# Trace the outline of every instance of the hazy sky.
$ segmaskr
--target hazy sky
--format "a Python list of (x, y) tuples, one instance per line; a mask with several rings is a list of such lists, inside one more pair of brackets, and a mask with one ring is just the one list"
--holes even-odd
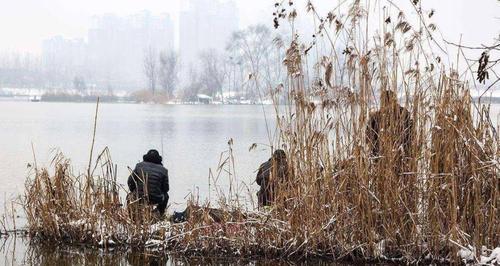
[[(55, 35), (60, 35), (70, 38), (85, 38), (93, 14), (113, 13), (119, 15), (126, 15), (144, 10), (149, 10), (154, 14), (169, 13), (176, 22), (180, 10), (186, 7), (187, 0), (0, 0), (0, 51), (14, 51), (39, 53), (42, 41)], [(500, 1), (496, 0), (422, 0), (425, 8), (435, 8), (436, 12), (435, 20), (448, 39), (459, 40), (460, 33), (464, 35), (463, 40), (466, 43), (476, 44), (482, 42), (487, 42), (500, 33)], [(271, 26), (274, 0), (235, 0), (239, 10), (240, 26), (244, 26), (258, 22), (264, 22)], [(326, 8), (336, 5), (339, 0), (311, 0), (316, 4)], [(303, 10), (306, 0), (296, 0), (296, 5)], [(410, 0), (392, 0), (396, 2), (405, 4)]]

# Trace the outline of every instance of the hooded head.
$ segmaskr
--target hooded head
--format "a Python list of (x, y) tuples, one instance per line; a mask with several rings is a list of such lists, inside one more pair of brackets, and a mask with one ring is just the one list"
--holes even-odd
[(381, 107), (387, 106), (391, 106), (397, 104), (398, 101), (397, 94), (391, 90), (386, 90), (388, 89), (381, 91)]
[(274, 150), (273, 156), (272, 156), (274, 160), (276, 160), (278, 162), (284, 162), (286, 159), (286, 154), (284, 150), (280, 149), (279, 149), (275, 151)]
[(159, 154), (157, 150), (153, 149), (151, 149), (144, 155), (143, 156), (143, 160), (146, 162), (148, 162), (156, 164), (162, 164), (162, 158)]

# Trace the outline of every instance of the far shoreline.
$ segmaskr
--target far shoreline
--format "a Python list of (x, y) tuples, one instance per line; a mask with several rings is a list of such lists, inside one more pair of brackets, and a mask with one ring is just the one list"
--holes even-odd
[[(146, 102), (130, 100), (125, 99), (109, 100), (104, 99), (100, 97), (99, 98), (100, 103), (107, 104), (133, 104), (156, 105), (205, 105), (203, 106), (211, 105), (215, 105), (237, 106), (235, 105), (244, 106), (248, 106), (253, 105), (257, 106), (264, 105), (273, 105), (273, 102), (242, 103), (238, 103), (230, 102), (232, 103), (220, 102), (205, 103), (201, 102), (175, 102), (171, 101), (167, 102)], [(95, 103), (97, 100), (97, 96), (91, 100), (47, 100), (41, 99), (36, 101), (32, 101), (29, 96), (0, 96), (0, 102), (22, 102), (43, 103)]]

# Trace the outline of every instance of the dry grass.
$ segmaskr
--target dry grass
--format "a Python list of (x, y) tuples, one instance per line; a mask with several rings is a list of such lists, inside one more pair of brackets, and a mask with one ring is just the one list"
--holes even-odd
[[(313, 46), (301, 46), (296, 38), (292, 41), (285, 63), (289, 73), (287, 82), (274, 91), (275, 100), (286, 98), (288, 103), (283, 109), (276, 104), (279, 140), (274, 146), (285, 149), (288, 155), (289, 179), (278, 181), (276, 203), (266, 211), (249, 210), (242, 194), (246, 187), (240, 186), (235, 178), (231, 145), (212, 179), (228, 173), (231, 186), (226, 194), (219, 190), (216, 204), (205, 202), (201, 211), (182, 224), (135, 225), (128, 217), (118, 198), (115, 172), (110, 163), (103, 163), (102, 175), (89, 174), (81, 179), (70, 175), (68, 162), (62, 159), (55, 161), (56, 171), (52, 178), (45, 170), (38, 171), (34, 180), (27, 184), (26, 207), (31, 234), (41, 238), (98, 244), (101, 239), (112, 239), (116, 243), (162, 247), (172, 251), (188, 254), (205, 254), (304, 258), (313, 257), (327, 257), (336, 259), (391, 260), (412, 262), (434, 260), (458, 262), (457, 251), (462, 247), (495, 247), (500, 245), (499, 176), (499, 138), (490, 122), (488, 106), (475, 106), (471, 101), (468, 84), (456, 69), (447, 69), (441, 62), (441, 58), (428, 51), (441, 48), (430, 36), (434, 27), (427, 26), (420, 10), (418, 25), (412, 25), (399, 10), (384, 13), (381, 34), (368, 34), (369, 6), (352, 0), (343, 17), (334, 11), (322, 18), (312, 4), (308, 8), (320, 25), (316, 36), (322, 35), (332, 50), (325, 56), (316, 55), (315, 78), (309, 79), (305, 73)], [(397, 109), (379, 101), (380, 91), (391, 90), (399, 95), (399, 102), (408, 110), (411, 123), (408, 149), (403, 145)], [(372, 154), (367, 138), (367, 128), (371, 113), (378, 108), (385, 109), (379, 123), (387, 129), (379, 133), (379, 154)], [(215, 221), (208, 211), (211, 205), (220, 206), (223, 221)], [(290, 5), (284, 13), (296, 15)], [(192, 206), (201, 204), (193, 198), (188, 204)], [(335, 49), (340, 46), (345, 47), (342, 54)], [(89, 190), (84, 184), (92, 184)]]
[(140, 91), (136, 91), (131, 95), (131, 99), (138, 103), (165, 103), (172, 99), (169, 97), (167, 93), (163, 91), (157, 91), (153, 93), (149, 90), (138, 90)]
[[(153, 217), (150, 208), (142, 209), (141, 216), (145, 218), (140, 224), (130, 219), (127, 209), (123, 207), (123, 202), (119, 196), (119, 187), (116, 181), (116, 170), (109, 157), (109, 152), (106, 148), (99, 156), (93, 169), (89, 170), (90, 175), (75, 176), (71, 170), (69, 161), (60, 154), (53, 159), (54, 172), (51, 176), (47, 169), (37, 170), (33, 179), (27, 180), (26, 189), (23, 205), (28, 219), (28, 232), (36, 239), (60, 242), (88, 244), (98, 246), (109, 246), (127, 243), (144, 243), (152, 234), (149, 227), (152, 223)], [(98, 168), (100, 173), (96, 173)]]

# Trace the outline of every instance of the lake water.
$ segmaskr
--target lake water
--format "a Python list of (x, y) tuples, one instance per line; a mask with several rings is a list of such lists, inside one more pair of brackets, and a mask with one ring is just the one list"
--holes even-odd
[[(26, 265), (41, 266), (86, 265), (115, 266), (163, 266), (206, 265), (229, 266), (235, 265), (262, 266), (272, 265), (283, 266), (304, 265), (325, 266), (329, 265), (334, 266), (346, 266), (357, 265), (350, 263), (342, 263), (323, 260), (311, 260), (300, 262), (287, 261), (283, 260), (255, 259), (210, 257), (183, 257), (178, 254), (168, 254), (161, 252), (139, 250), (115, 249), (106, 250), (81, 247), (33, 245), (28, 245), (28, 239), (10, 237), (8, 238), (0, 238), (0, 250), (3, 254), (0, 257), (0, 265)], [(372, 264), (375, 265), (391, 265), (389, 264)]]
[[(233, 151), (236, 163), (235, 168), (238, 180), (247, 183), (253, 192), (257, 191), (257, 185), (253, 183), (257, 167), (270, 156), (270, 149), (262, 144), (255, 150), (249, 151), (249, 147), (254, 143), (269, 143), (263, 111), (267, 112), (269, 128), (273, 127), (273, 109), (269, 106), (203, 105), (149, 105), (127, 104), (100, 104), (99, 108), (94, 157), (107, 146), (118, 169), (118, 182), (126, 188), (126, 183), (129, 172), (128, 167), (133, 168), (137, 162), (142, 161), (142, 156), (149, 149), (154, 148), (163, 153), (165, 167), (169, 170), (170, 182), (170, 200), (173, 205), (171, 211), (177, 208), (181, 208), (186, 196), (193, 191), (199, 193), (201, 199), (209, 197), (209, 168), (216, 169), (222, 152), (228, 149), (228, 140), (233, 138)], [(76, 173), (86, 171), (89, 160), (95, 110), (95, 104), (77, 103), (62, 103), (0, 102), (0, 177), (2, 181), (0, 192), (3, 199), (8, 199), (23, 192), (25, 179), (29, 174), (27, 164), (33, 162), (32, 143), (38, 166), (49, 166), (57, 150), (62, 151), (72, 161), (73, 169)], [(218, 183), (223, 186), (228, 184), (227, 174), (220, 178)]]

